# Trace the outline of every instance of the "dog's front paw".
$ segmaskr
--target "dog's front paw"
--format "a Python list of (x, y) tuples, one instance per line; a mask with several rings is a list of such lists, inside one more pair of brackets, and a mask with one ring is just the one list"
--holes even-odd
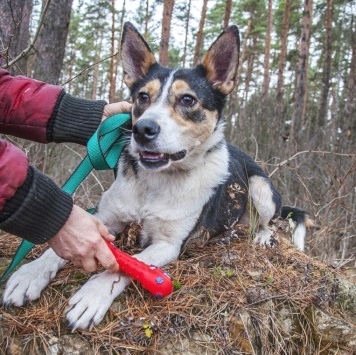
[(130, 279), (120, 274), (113, 274), (106, 271), (101, 274), (95, 275), (89, 279), (87, 283), (69, 300), (66, 317), (73, 333), (77, 329), (90, 329), (100, 323), (109, 309), (114, 300), (124, 289), (130, 281)]
[(50, 249), (38, 259), (22, 266), (11, 276), (6, 285), (3, 296), (3, 305), (6, 309), (12, 305), (20, 307), (31, 301), (38, 299), (43, 290), (55, 276), (60, 267), (64, 265), (65, 261), (54, 254), (54, 252)]
[(268, 230), (261, 230), (257, 233), (255, 239), (254, 237), (254, 242), (259, 244), (263, 246), (273, 247), (273, 245), (274, 245), (272, 236), (273, 232), (267, 229)]

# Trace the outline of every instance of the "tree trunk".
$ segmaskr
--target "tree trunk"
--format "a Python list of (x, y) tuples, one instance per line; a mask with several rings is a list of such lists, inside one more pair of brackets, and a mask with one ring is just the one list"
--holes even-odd
[(115, 0), (111, 0), (112, 10), (112, 14), (111, 35), (111, 56), (110, 60), (109, 79), (110, 86), (109, 89), (109, 102), (111, 103), (115, 101), (116, 85), (116, 70), (115, 72), (116, 62), (115, 45), (115, 31)]
[(225, 10), (224, 17), (224, 28), (228, 27), (230, 21), (232, 5), (232, 0), (226, 0)]
[(35, 46), (35, 55), (33, 69), (35, 78), (53, 84), (58, 84), (63, 62), (65, 52), (65, 48), (69, 27), (72, 4), (73, 0), (63, 0), (59, 2), (51, 1), (48, 11)]
[(294, 140), (296, 135), (300, 130), (302, 118), (304, 98), (305, 98), (308, 64), (310, 37), (311, 23), (313, 7), (313, 0), (304, 0), (304, 10), (302, 22), (302, 30), (300, 42), (299, 53), (299, 60), (297, 72), (296, 83), (295, 95), (294, 110), (292, 118), (290, 133), (290, 140)]
[(281, 101), (283, 96), (284, 76), (284, 72), (286, 60), (287, 48), (287, 41), (289, 29), (290, 14), (291, 4), (291, 0), (286, 0), (284, 11), (282, 30), (281, 43), (280, 54), (278, 64), (278, 70), (277, 93), (277, 105)]
[(171, 26), (172, 14), (174, 6), (174, 0), (165, 0), (164, 3), (163, 13), (162, 20), (162, 27), (159, 59), (160, 63), (164, 66), (168, 66), (169, 60), (169, 56), (168, 52), (169, 46), (170, 30)]
[(345, 114), (345, 122), (348, 122), (349, 126), (346, 128), (348, 129), (347, 134), (348, 137), (355, 137), (356, 133), (356, 122), (355, 118), (356, 114), (356, 30), (355, 26), (356, 22), (352, 17), (351, 27), (352, 35), (351, 40), (352, 56), (351, 54), (350, 68), (347, 85), (346, 99)]
[(145, 21), (145, 25), (144, 38), (147, 42), (148, 40), (148, 30), (149, 14), (149, 0), (146, 0), (146, 6)]
[(333, 0), (326, 0), (326, 11), (325, 26), (326, 34), (324, 52), (324, 62), (322, 83), (322, 87), (320, 103), (317, 122), (318, 122), (318, 132), (320, 132), (320, 128), (325, 126), (328, 106), (328, 99), (330, 87), (331, 68), (332, 54), (332, 12)]
[(206, 17), (207, 7), (207, 0), (204, 0), (199, 25), (199, 29), (197, 34), (195, 50), (193, 60), (193, 65), (195, 66), (197, 65), (200, 58), (202, 49), (203, 41), (203, 31)]
[[(1, 15), (0, 28), (0, 53), (3, 53), (3, 64), (7, 63), (21, 53), (29, 45), (30, 35), (29, 27), (33, 4), (32, 5), (32, 0), (18, 0), (14, 1), (0, 1), (0, 11)], [(12, 75), (27, 75), (27, 56), (17, 61), (15, 65), (8, 69)]]
[[(116, 78), (118, 78), (118, 72), (119, 62), (121, 57), (120, 52), (121, 54), (121, 43), (122, 31), (125, 17), (126, 13), (126, 0), (124, 0), (122, 6), (120, 24), (119, 28), (118, 41), (118, 50), (119, 52), (117, 58), (118, 58), (116, 67), (115, 68), (116, 74)], [(120, 85), (119, 90), (119, 94), (117, 98), (116, 96), (116, 101), (122, 101), (123, 99), (123, 75), (121, 75)], [(147, 1), (147, 12), (148, 10), (148, 0)]]
[(287, 42), (289, 29), (290, 19), (291, 4), (291, 0), (286, 0), (284, 10), (282, 28), (280, 53), (278, 61), (278, 74), (276, 94), (276, 104), (274, 118), (272, 124), (272, 131), (277, 134), (276, 138), (278, 143), (280, 140), (278, 139), (281, 135), (284, 140), (287, 137), (284, 131), (285, 122), (284, 117), (285, 106), (284, 99), (284, 73), (286, 61), (287, 53)]
[(266, 35), (265, 46), (264, 69), (263, 81), (262, 88), (262, 100), (264, 100), (268, 92), (269, 86), (269, 82), (270, 60), (271, 42), (272, 20), (272, 0), (268, 0), (267, 21)]
[(188, 6), (186, 18), (185, 31), (185, 37), (183, 55), (183, 67), (185, 67), (186, 63), (187, 50), (188, 44), (188, 35), (190, 19), (191, 3), (192, 0), (189, 0), (188, 2)]
[(249, 51), (248, 62), (246, 75), (245, 84), (244, 101), (244, 105), (246, 105), (248, 98), (249, 91), (250, 87), (250, 83), (252, 78), (253, 69), (257, 43), (257, 38), (254, 34), (253, 39), (252, 46)]
[[(96, 100), (97, 98), (98, 91), (100, 78), (98, 77), (100, 76), (99, 69), (99, 64), (95, 64), (93, 68), (91, 77), (88, 75), (87, 81), (90, 82), (89, 88), (90, 92), (90, 97), (92, 100)], [(100, 36), (100, 38), (97, 38), (97, 42), (94, 47), (96, 52), (94, 62), (97, 63), (100, 61), (103, 45), (103, 36)], [(98, 96), (101, 96), (101, 92), (100, 95)], [(109, 101), (112, 102), (114, 101)]]
[(246, 60), (247, 56), (247, 43), (252, 29), (253, 19), (253, 11), (250, 12), (250, 17), (247, 24), (247, 28), (244, 34), (243, 39), (241, 54), (239, 62), (237, 75), (235, 89), (236, 93), (238, 90), (241, 79), (243, 65)]

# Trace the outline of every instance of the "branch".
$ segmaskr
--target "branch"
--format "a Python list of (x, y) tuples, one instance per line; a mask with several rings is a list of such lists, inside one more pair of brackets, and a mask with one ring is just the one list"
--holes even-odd
[(93, 67), (109, 59), (118, 55), (119, 54), (119, 50), (118, 52), (103, 59), (88, 66), (73, 77), (69, 79), (60, 86), (63, 86), (69, 83), (78, 77), (82, 75), (87, 71)]
[(356, 157), (356, 154), (348, 154), (336, 153), (328, 151), (323, 151), (305, 150), (307, 151), (302, 151), (295, 154), (291, 157), (278, 164), (274, 170), (269, 174), (269, 177), (271, 177), (278, 169), (294, 159), (300, 155), (310, 153), (320, 154), (324, 155), (329, 154), (338, 156), (349, 157)]
[(51, 0), (47, 0), (43, 11), (41, 15), (37, 29), (33, 39), (29, 46), (25, 49), (17, 56), (12, 60), (5, 65), (4, 68), (7, 68), (13, 65), (18, 61), (27, 55), (34, 47), (36, 41), (37, 41), (39, 34), (41, 28), (44, 22), (45, 16), (49, 7)]

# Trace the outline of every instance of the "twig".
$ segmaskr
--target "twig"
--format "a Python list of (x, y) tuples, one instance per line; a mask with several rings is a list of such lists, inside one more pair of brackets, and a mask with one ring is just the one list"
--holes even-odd
[[(14, 34), (19, 25), (23, 20), (25, 16), (24, 16), (18, 21), (17, 22), (14, 16), (14, 12), (13, 10), (11, 1), (10, 0), (9, 4), (11, 15), (12, 20), (15, 25), (14, 29), (13, 30), (12, 35), (10, 35), (10, 37), (9, 41), (7, 45), (6, 52), (6, 57), (8, 61), (9, 53), (9, 49), (11, 46), (12, 41), (14, 36)], [(5, 49), (5, 46), (4, 47)]]
[(307, 151), (302, 151), (295, 154), (291, 157), (278, 164), (274, 170), (269, 174), (269, 177), (271, 177), (278, 169), (294, 159), (300, 155), (310, 153), (320, 154), (324, 155), (327, 154), (339, 156), (348, 157), (356, 157), (356, 154), (348, 154), (336, 153), (328, 151), (323, 151), (305, 150)]
[(45, 16), (49, 7), (51, 0), (47, 0), (46, 4), (40, 18), (38, 26), (36, 32), (32, 41), (28, 47), (12, 60), (3, 67), (7, 68), (13, 65), (18, 61), (27, 55), (34, 47), (36, 41), (37, 41), (39, 34), (41, 28), (44, 22)]
[(60, 85), (63, 86), (69, 83), (86, 72), (86, 71), (99, 64), (109, 59), (114, 56), (116, 56), (120, 53), (118, 52), (116, 52), (116, 53), (105, 58), (101, 60), (90, 65), (77, 74), (73, 77), (68, 80), (62, 84)]
[[(341, 199), (345, 198), (351, 194), (352, 192), (352, 188), (348, 193), (342, 196), (339, 196), (335, 198), (330, 201), (319, 210), (315, 215), (317, 217), (319, 216), (320, 212), (330, 205), (334, 202)], [(356, 185), (352, 186), (355, 187)]]

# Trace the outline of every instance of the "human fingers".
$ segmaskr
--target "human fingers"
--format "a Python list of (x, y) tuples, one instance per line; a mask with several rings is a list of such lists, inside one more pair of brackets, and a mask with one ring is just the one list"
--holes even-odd
[(111, 116), (115, 114), (122, 113), (130, 112), (132, 107), (132, 104), (125, 101), (123, 101), (121, 102), (113, 103), (105, 105), (104, 108), (102, 119), (102, 121)]
[(100, 222), (99, 221), (97, 227), (100, 234), (103, 238), (109, 241), (114, 241), (116, 239), (114, 235), (111, 234), (106, 226)]
[(112, 273), (117, 273), (119, 270), (119, 266), (114, 256), (110, 250), (106, 243), (102, 243), (99, 248), (95, 255), (99, 263), (107, 270)]
[(81, 260), (80, 265), (88, 272), (92, 272), (96, 271), (96, 270), (98, 266), (98, 262), (95, 257), (91, 257), (91, 258), (88, 257)]

